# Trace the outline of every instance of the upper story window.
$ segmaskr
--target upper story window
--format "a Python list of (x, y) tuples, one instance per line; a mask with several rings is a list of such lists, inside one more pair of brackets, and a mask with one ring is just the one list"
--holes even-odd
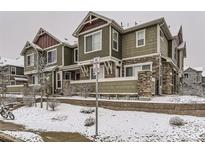
[(34, 54), (30, 54), (32, 55), (27, 55), (27, 57), (26, 62), (27, 66), (34, 66)]
[(75, 50), (74, 48), (74, 63), (77, 63), (79, 60), (79, 55), (77, 47)]
[(84, 53), (87, 53), (97, 51), (102, 50), (102, 31), (99, 31), (92, 33), (84, 36)]
[(164, 34), (162, 30), (160, 30), (160, 37), (163, 41), (164, 37)]
[(145, 29), (143, 30), (137, 31), (136, 34), (136, 47), (140, 47), (145, 46)]
[(16, 67), (11, 67), (11, 74), (15, 75), (16, 73)]
[(113, 28), (112, 35), (112, 46), (113, 50), (119, 51), (118, 50), (118, 45), (119, 37), (119, 33), (115, 30)]
[(50, 64), (56, 63), (57, 59), (57, 54), (55, 53), (57, 53), (56, 49), (52, 50), (51, 50), (47, 52), (47, 63)]
[(183, 77), (188, 78), (188, 74), (187, 73), (183, 75), (185, 76)]

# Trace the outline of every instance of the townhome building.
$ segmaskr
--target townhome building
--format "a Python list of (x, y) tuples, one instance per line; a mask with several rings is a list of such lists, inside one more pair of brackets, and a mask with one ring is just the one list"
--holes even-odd
[(27, 42), (22, 51), (21, 54), (24, 58), (25, 73), (29, 78), (29, 83), (34, 84), (38, 83), (38, 79), (37, 75), (38, 69), (38, 63), (40, 55), (46, 56), (47, 61), (47, 65), (45, 69), (45, 73), (51, 73), (53, 92), (63, 91), (64, 87), (62, 84), (64, 80), (68, 80), (71, 85), (77, 87), (84, 85), (85, 86), (91, 86), (93, 94), (95, 91), (95, 76), (93, 72), (93, 59), (96, 57), (100, 57), (99, 90), (99, 94), (118, 94), (129, 95), (136, 94), (141, 96), (145, 96), (178, 93), (180, 84), (181, 84), (183, 75), (184, 59), (186, 56), (186, 43), (183, 39), (182, 25), (176, 35), (172, 35), (168, 26), (164, 18), (161, 18), (134, 26), (126, 29), (121, 26), (114, 20), (93, 12), (89, 12), (76, 29), (72, 35), (77, 38), (78, 43), (74, 45), (71, 45), (64, 41), (60, 40), (45, 30), (41, 28), (40, 29), (32, 42)]
[(63, 84), (63, 80), (79, 80), (80, 78), (80, 69), (78, 65), (77, 66), (78, 56), (78, 49), (77, 44), (71, 45), (65, 40), (60, 39), (49, 33), (49, 32), (42, 28), (40, 28), (33, 40), (32, 42), (28, 41), (26, 43), (24, 47), (21, 52), (21, 55), (24, 56), (24, 69), (25, 67), (24, 74), (28, 77), (28, 81), (29, 85), (36, 85), (40, 84), (39, 79), (39, 69), (40, 61), (43, 56), (43, 60), (45, 60), (45, 67), (43, 70), (45, 75), (49, 76), (51, 80), (50, 80), (52, 87), (52, 92), (54, 93), (61, 92), (62, 90)]
[(184, 94), (189, 95), (193, 95), (204, 96), (205, 94), (205, 72), (204, 72), (202, 67), (189, 67), (184, 70), (184, 74), (183, 83), (181, 91)]
[(0, 68), (2, 71), (2, 72), (5, 76), (6, 81), (3, 83), (6, 83), (8, 85), (22, 85), (27, 82), (27, 78), (24, 75), (23, 59), (21, 58), (12, 59), (3, 57), (0, 57)]

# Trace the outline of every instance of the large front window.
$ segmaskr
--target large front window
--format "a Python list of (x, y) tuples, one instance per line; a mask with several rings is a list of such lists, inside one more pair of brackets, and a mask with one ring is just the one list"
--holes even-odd
[(27, 55), (27, 57), (26, 62), (27, 66), (34, 66), (34, 54), (30, 54), (32, 55)]
[(126, 72), (126, 77), (136, 76), (134, 77), (138, 78), (138, 72), (141, 71), (151, 71), (152, 69), (152, 64), (150, 63), (146, 63), (144, 64), (139, 64), (131, 66), (127, 66), (125, 70)]
[(117, 31), (113, 29), (113, 31), (112, 36), (113, 34), (112, 39), (113, 39), (112, 42), (113, 46), (113, 50), (118, 51), (118, 45), (119, 35)]
[(47, 56), (47, 63), (49, 64), (56, 63), (57, 58), (56, 57), (56, 49), (54, 50), (48, 51)]
[(102, 46), (102, 31), (97, 31), (99, 32), (95, 32), (91, 34), (89, 34), (84, 36), (84, 49), (85, 53), (87, 53), (101, 50)]

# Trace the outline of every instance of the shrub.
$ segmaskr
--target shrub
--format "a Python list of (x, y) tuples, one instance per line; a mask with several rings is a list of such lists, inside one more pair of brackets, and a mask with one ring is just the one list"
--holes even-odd
[(170, 118), (169, 123), (170, 125), (181, 126), (185, 124), (184, 120), (179, 117), (175, 116), (175, 117)]
[(95, 110), (91, 108), (87, 109), (82, 109), (81, 108), (80, 113), (89, 114), (93, 113)]
[(85, 126), (89, 127), (94, 125), (95, 123), (95, 119), (91, 117), (90, 117), (86, 119), (84, 123), (84, 127)]
[(59, 101), (55, 99), (51, 99), (50, 101), (49, 99), (48, 106), (53, 110), (51, 111), (55, 111), (56, 107), (60, 105), (60, 102)]

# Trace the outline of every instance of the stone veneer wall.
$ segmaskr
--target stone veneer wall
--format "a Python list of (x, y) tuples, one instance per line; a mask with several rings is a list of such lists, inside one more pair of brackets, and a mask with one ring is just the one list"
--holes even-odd
[(167, 62), (162, 62), (162, 77), (163, 81), (162, 86), (162, 93), (165, 94), (173, 94), (173, 72), (171, 64)]
[(139, 72), (138, 73), (138, 93), (139, 97), (151, 97), (152, 95), (152, 85), (153, 87), (152, 80), (152, 72), (150, 71), (141, 71)]

